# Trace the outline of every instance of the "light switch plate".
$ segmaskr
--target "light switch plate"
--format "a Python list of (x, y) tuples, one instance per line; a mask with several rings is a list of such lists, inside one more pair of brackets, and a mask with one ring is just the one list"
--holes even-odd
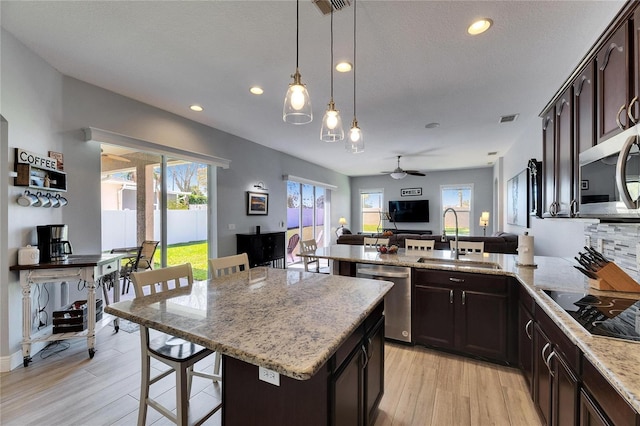
[(272, 370), (264, 368), (265, 367), (259, 367), (259, 380), (264, 381), (271, 384), (276, 386), (280, 386), (280, 374)]

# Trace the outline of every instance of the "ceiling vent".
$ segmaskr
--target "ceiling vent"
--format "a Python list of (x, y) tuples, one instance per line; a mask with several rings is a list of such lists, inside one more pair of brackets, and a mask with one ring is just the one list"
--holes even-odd
[(334, 13), (346, 7), (350, 6), (350, 0), (312, 0), (317, 7), (323, 15), (327, 15), (331, 13), (331, 8), (333, 5)]
[(505, 123), (513, 122), (516, 121), (519, 115), (520, 114), (514, 114), (510, 115), (500, 116), (499, 122), (500, 124)]

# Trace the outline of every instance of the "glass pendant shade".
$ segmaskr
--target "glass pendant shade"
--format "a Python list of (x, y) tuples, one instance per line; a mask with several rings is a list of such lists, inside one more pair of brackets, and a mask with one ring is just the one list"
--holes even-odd
[(338, 110), (336, 110), (334, 102), (331, 100), (328, 105), (328, 107), (323, 118), (320, 139), (326, 142), (336, 142), (344, 140), (344, 131), (341, 118)]
[(349, 132), (349, 136), (346, 140), (346, 144), (345, 146), (348, 151), (355, 154), (364, 152), (364, 144), (363, 135), (361, 130), (358, 126), (357, 120), (354, 118), (351, 128)]
[(403, 171), (395, 171), (390, 174), (391, 178), (399, 180), (400, 179), (402, 179), (406, 177), (407, 173)]
[(305, 85), (301, 83), (301, 76), (297, 68), (296, 73), (292, 76), (294, 80), (289, 86), (285, 99), (283, 110), (283, 119), (286, 123), (295, 124), (306, 124), (312, 121), (313, 118), (310, 97)]

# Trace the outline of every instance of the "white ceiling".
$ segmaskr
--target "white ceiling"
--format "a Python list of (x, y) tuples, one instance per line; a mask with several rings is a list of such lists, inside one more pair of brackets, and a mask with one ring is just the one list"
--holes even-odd
[[(395, 156), (402, 153), (401, 167), (425, 171), (486, 166), (508, 150), (513, 141), (535, 128), (534, 140), (539, 140), (540, 112), (624, 4), (623, 0), (587, 1), (357, 1), (357, 117), (365, 138), (365, 153), (354, 155), (346, 153), (342, 143), (330, 144), (319, 141), (321, 119), (330, 95), (329, 17), (321, 14), (311, 0), (300, 0), (300, 70), (314, 106), (314, 122), (303, 126), (286, 125), (281, 119), (285, 92), (295, 68), (295, 4), (294, 0), (270, 1), (50, 1), (34, 2), (1, 0), (0, 7), (2, 26), (62, 73), (351, 176), (370, 175), (395, 168)], [(353, 43), (353, 5), (334, 14), (335, 60), (352, 60)], [(335, 74), (334, 98), (347, 130), (353, 117), (353, 74)], [(466, 27), (477, 17), (490, 17), (495, 24), (487, 33), (474, 37), (467, 35)], [(500, 115), (520, 114), (516, 123), (498, 124)], [(252, 84), (262, 86), (266, 92), (258, 98), (247, 91)], [(199, 114), (187, 109), (194, 102), (206, 108)], [(425, 129), (429, 122), (440, 122), (439, 129)], [(498, 156), (486, 155), (495, 150)]]

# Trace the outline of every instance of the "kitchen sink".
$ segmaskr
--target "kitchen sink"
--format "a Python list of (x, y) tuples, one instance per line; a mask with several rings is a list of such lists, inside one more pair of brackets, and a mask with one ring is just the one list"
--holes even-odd
[(439, 258), (423, 257), (418, 259), (418, 263), (422, 263), (443, 266), (447, 267), (468, 268), (483, 269), (500, 270), (501, 268), (499, 264), (495, 263), (471, 259), (467, 258), (453, 259)]

